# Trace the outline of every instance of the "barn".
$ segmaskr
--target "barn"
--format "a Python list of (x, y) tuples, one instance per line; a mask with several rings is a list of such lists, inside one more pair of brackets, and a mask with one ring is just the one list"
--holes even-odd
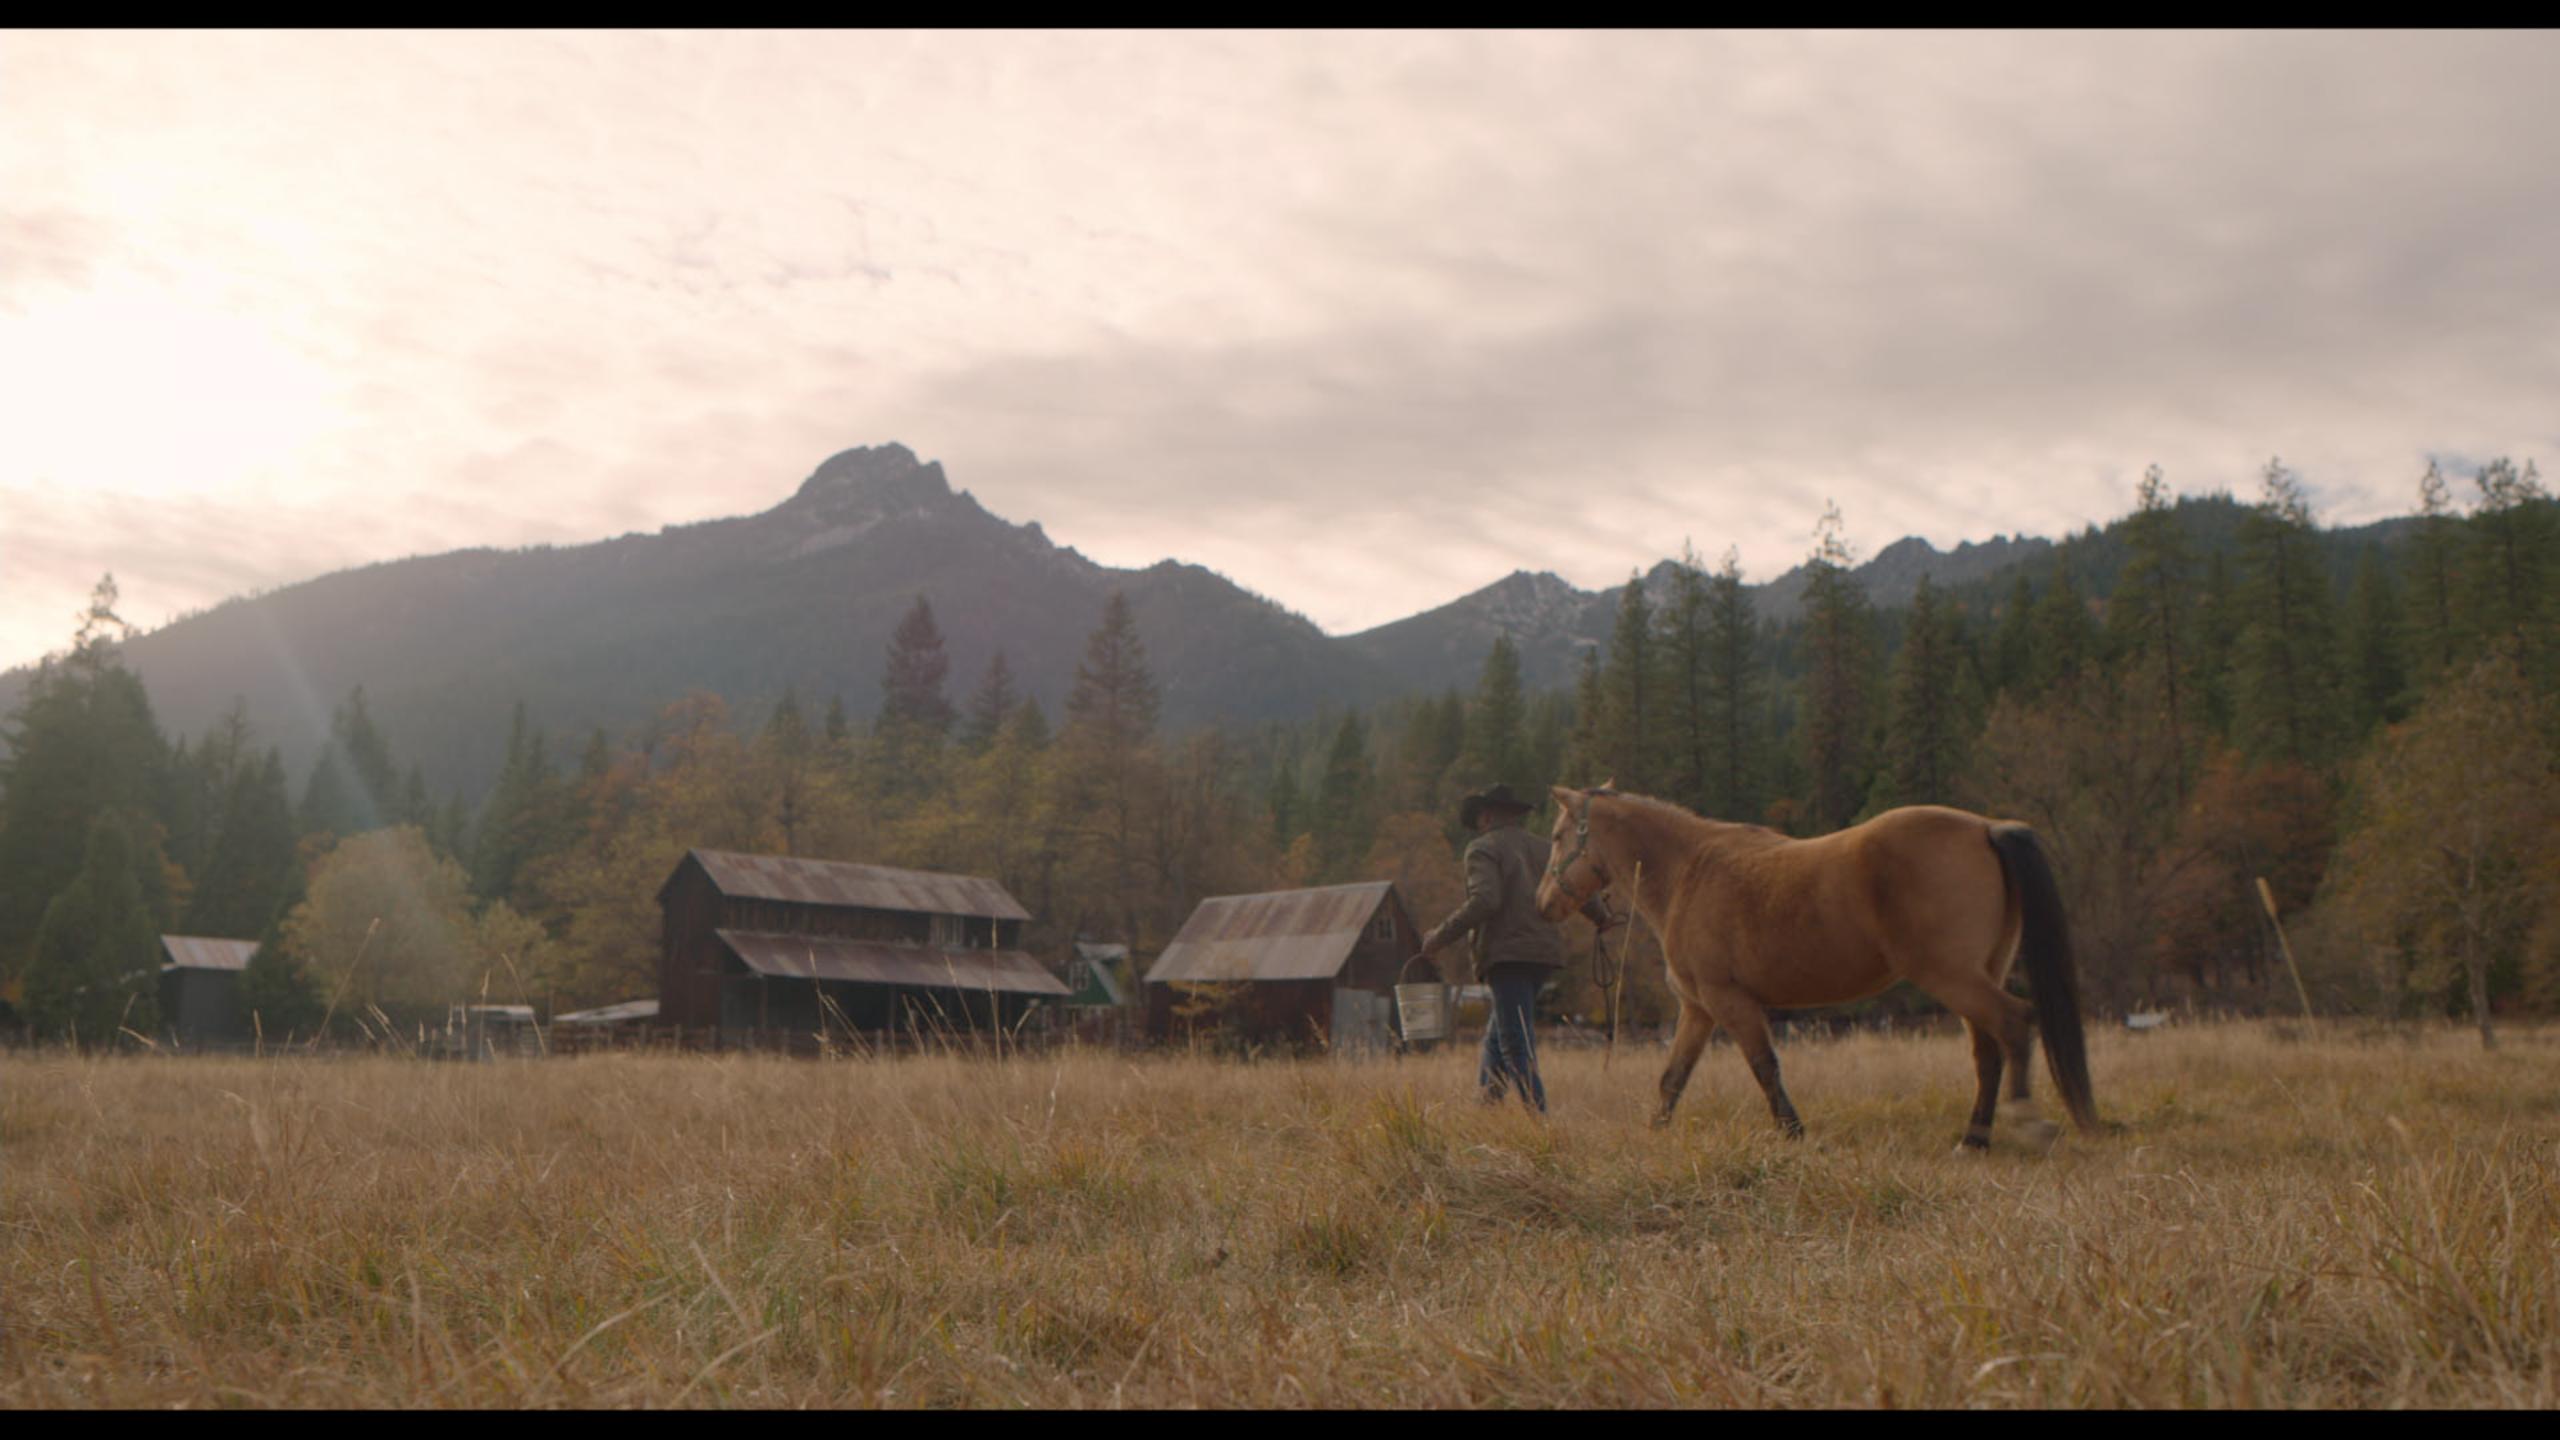
[(255, 941), (172, 935), (159, 936), (161, 953), (160, 992), (162, 1024), (181, 1050), (214, 1050), (249, 1047), (254, 1041), (253, 1025), (241, 997), (240, 980), (258, 947)]
[(1148, 1033), (1152, 1039), (1177, 1038), (1212, 1014), (1229, 1034), (1249, 1042), (1354, 1054), (1391, 1047), (1396, 1039), (1392, 992), (1399, 966), (1419, 948), (1420, 933), (1393, 882), (1367, 883), (1204, 899), (1146, 974)]
[(1067, 987), (1019, 946), (1027, 911), (991, 879), (833, 861), (696, 849), (687, 853), (661, 888), (662, 940), (657, 1025), (674, 1030), (681, 1043), (807, 1049), (822, 1037), (882, 1037), (1017, 1027), (1030, 1004), (1067, 995)]

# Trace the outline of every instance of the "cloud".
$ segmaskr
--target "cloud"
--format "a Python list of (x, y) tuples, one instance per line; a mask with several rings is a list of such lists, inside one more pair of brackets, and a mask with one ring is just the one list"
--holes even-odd
[(1523, 567), (1606, 585), (1693, 540), (1765, 579), (1801, 558), (1825, 499), (1839, 499), (1858, 547), (2065, 531), (2121, 513), (2146, 462), (2183, 490), (2250, 488), (2268, 454), (2283, 454), (2336, 522), (2405, 510), (2428, 453), (2551, 455), (2560, 364), (2560, 105), (2551, 35), (1670, 35), (439, 35), (8, 35), (0, 49), (15, 125), (0, 131), (0, 368), (0, 658), (32, 656), (110, 564), (138, 614), (164, 614), (343, 564), (452, 545), (555, 542), (763, 508), (835, 449), (900, 439), (995, 509), (1113, 563), (1200, 560), (1340, 631), (1396, 619)]

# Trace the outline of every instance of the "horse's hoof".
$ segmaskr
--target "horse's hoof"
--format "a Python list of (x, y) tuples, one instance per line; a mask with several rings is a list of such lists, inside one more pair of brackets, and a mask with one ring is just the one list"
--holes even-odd
[(2048, 1120), (2032, 1119), (2018, 1126), (2020, 1137), (2032, 1146), (2049, 1148), (2055, 1144), (2061, 1132), (2060, 1126)]
[(1671, 1116), (1665, 1112), (1652, 1117), (1649, 1122), (1649, 1128), (1656, 1131), (1667, 1129), (1671, 1122)]
[(1986, 1157), (1989, 1149), (1987, 1142), (1968, 1137), (1959, 1142), (1951, 1153), (1958, 1157)]

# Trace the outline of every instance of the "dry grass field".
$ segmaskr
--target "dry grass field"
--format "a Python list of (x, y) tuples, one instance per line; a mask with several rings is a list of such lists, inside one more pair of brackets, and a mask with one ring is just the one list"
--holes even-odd
[(1246, 1064), (1109, 1056), (832, 1062), (623, 1056), (466, 1066), (369, 1059), (281, 1062), (21, 1056), (0, 1061), (1, 1405), (26, 1406), (926, 1405), (931, 1406), (1552, 1405), (2229, 1406), (2560, 1406), (2560, 1034), (2514, 1032), (2494, 1055), (2451, 1029), (2405, 1040), (2239, 1026), (2092, 1037), (2098, 1100), (2122, 1132), (2042, 1147), (2007, 1112), (1989, 1157), (1951, 1155), (1972, 1090), (1958, 1037), (1796, 1041), (1784, 1056), (1811, 1138), (1781, 1141), (1734, 1052), (1711, 1050), (1672, 1129), (1647, 1128), (1653, 1054), (1549, 1053), (1550, 1122), (1470, 1102), (1471, 1059)]

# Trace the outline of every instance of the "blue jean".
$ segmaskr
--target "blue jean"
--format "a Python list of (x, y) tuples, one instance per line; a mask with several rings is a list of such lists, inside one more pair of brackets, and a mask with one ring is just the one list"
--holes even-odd
[(1490, 968), (1486, 977), (1494, 998), (1480, 1057), (1479, 1085), (1486, 1103), (1500, 1103), (1515, 1084), (1525, 1103), (1542, 1115), (1548, 1107), (1537, 1068), (1534, 1038), (1535, 999), (1547, 976), (1547, 968), (1534, 965), (1497, 965)]

